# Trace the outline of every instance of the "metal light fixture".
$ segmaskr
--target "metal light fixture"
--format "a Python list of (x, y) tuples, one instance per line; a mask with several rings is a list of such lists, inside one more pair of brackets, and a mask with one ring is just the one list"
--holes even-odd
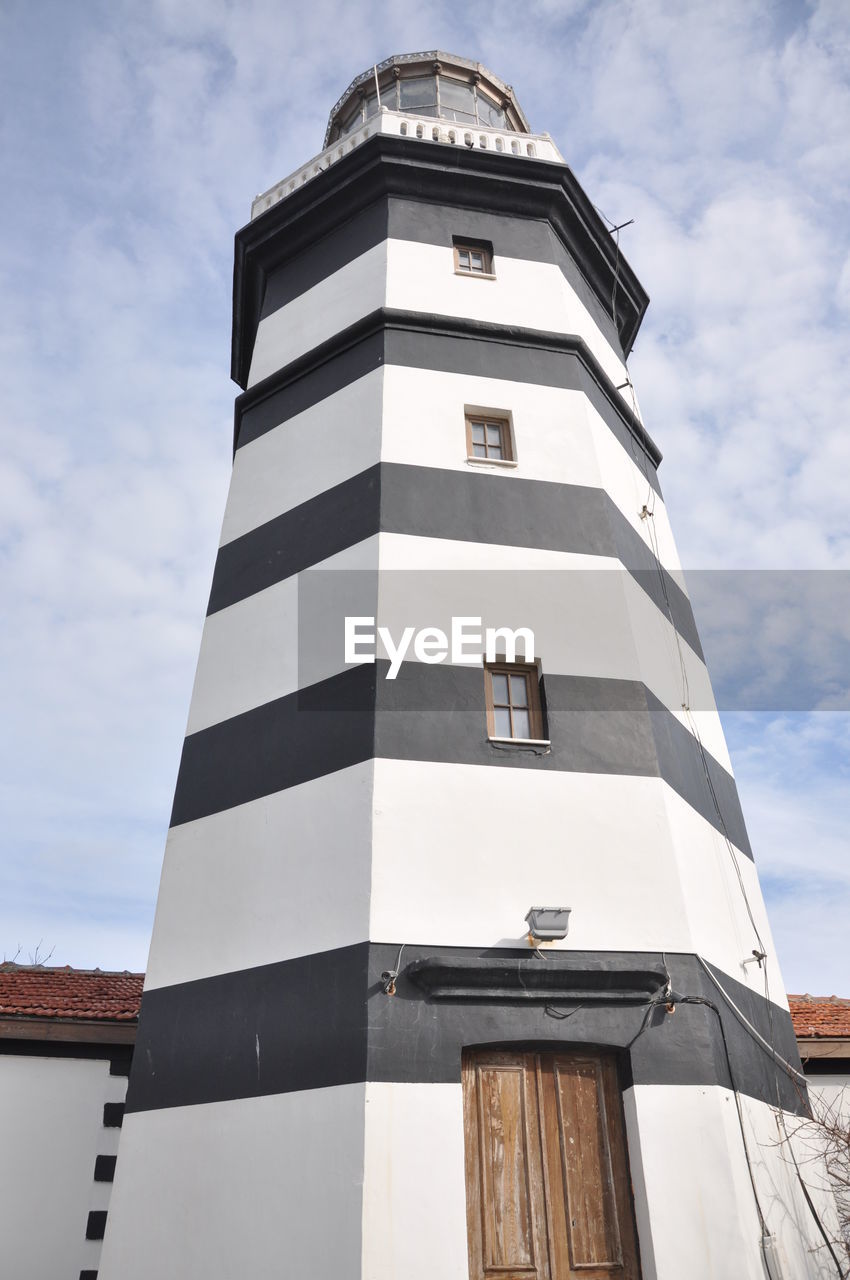
[(571, 908), (558, 908), (532, 907), (526, 914), (525, 919), (528, 925), (529, 937), (537, 941), (548, 941), (563, 940), (567, 935)]

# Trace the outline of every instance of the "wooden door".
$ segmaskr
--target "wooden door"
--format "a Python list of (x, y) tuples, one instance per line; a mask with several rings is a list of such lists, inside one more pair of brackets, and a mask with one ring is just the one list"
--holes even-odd
[(636, 1280), (640, 1274), (618, 1083), (613, 1056), (581, 1052), (542, 1054), (486, 1050), (464, 1053), (463, 1076), (468, 1235), (471, 1280)]

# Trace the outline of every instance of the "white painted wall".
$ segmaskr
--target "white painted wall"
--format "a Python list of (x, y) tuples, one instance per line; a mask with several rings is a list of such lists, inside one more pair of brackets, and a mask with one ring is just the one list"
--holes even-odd
[[(82, 1268), (96, 1268), (100, 1244), (85, 1240), (88, 1212), (107, 1205), (96, 1202), (93, 1178), (96, 1155), (109, 1153), (118, 1131), (102, 1129), (103, 1106), (106, 1101), (123, 1101), (127, 1079), (109, 1076), (109, 1061), (2, 1054), (0, 1058), (0, 1219), (2, 1226), (0, 1273), (11, 1280), (58, 1280), (59, 1276), (76, 1278)], [(108, 1187), (98, 1195), (108, 1200)]]
[(380, 306), (576, 335), (582, 338), (616, 387), (629, 376), (621, 353), (612, 346), (558, 266), (497, 255), (495, 279), (480, 279), (455, 273), (453, 247), (390, 239), (369, 249), (259, 322), (247, 386), (253, 385)]
[[(369, 938), (370, 848), (372, 813), (372, 762), (366, 762), (169, 830), (145, 986), (146, 990), (274, 962), (360, 942)], [(305, 909), (310, 902), (322, 904), (319, 912)]]
[[(438, 626), (450, 636), (453, 616), (482, 617), (484, 627), (530, 627), (544, 673), (642, 681), (690, 733), (696, 723), (705, 749), (731, 773), (731, 764), (706, 667), (661, 611), (618, 560), (602, 557), (381, 533), (308, 569), (211, 615), (205, 621), (187, 728), (189, 734), (324, 679), (344, 669), (344, 617), (373, 617), (398, 640), (406, 627)], [(329, 573), (326, 599), (319, 596), (321, 573)], [(312, 603), (305, 608), (301, 591), (305, 581)], [(377, 643), (378, 656), (389, 656), (385, 645)], [(411, 645), (406, 660), (417, 660)], [(692, 710), (681, 710), (687, 695)]]
[(252, 386), (361, 318), (385, 305), (387, 240), (367, 251), (260, 321), (253, 350), (247, 388)]
[[(627, 371), (620, 351), (616, 351), (556, 264), (517, 259), (495, 253), (495, 279), (483, 279), (455, 273), (453, 247), (391, 239), (387, 243), (387, 306), (551, 332), (575, 334), (582, 337), (616, 387), (626, 379)], [(457, 213), (459, 225), (463, 218), (462, 210)]]
[(362, 1278), (372, 1280), (468, 1280), (465, 1174), (462, 1089), (460, 1085), (372, 1082), (366, 1085), (366, 1130), (363, 1184), (364, 1192)]
[[(647, 484), (637, 446), (634, 454), (620, 443), (581, 392), (505, 380), (387, 365), (364, 376), (237, 450), (221, 538), (223, 545), (381, 461), (502, 475), (604, 489), (650, 550), (656, 547), (662, 564), (684, 584), (664, 502)], [(512, 414), (518, 466), (508, 469), (467, 462), (464, 415), (466, 405)], [(653, 509), (654, 540), (640, 513), (645, 504)]]
[(221, 537), (222, 545), (371, 467), (380, 460), (383, 369), (376, 369), (246, 444), (236, 451)]
[[(627, 1091), (624, 1100), (644, 1280), (766, 1280), (761, 1258), (760, 1229), (733, 1094), (719, 1087), (641, 1086)], [(807, 1209), (791, 1161), (782, 1154), (783, 1133), (770, 1106), (742, 1096), (745, 1130), (762, 1208), (769, 1230), (778, 1236), (787, 1280), (835, 1280), (834, 1266), (822, 1249), (813, 1219)], [(825, 1194), (815, 1192), (820, 1211), (829, 1219), (831, 1207)], [(788, 1116), (789, 1129), (796, 1123)]]
[(245, 1276), (257, 1280), (323, 1275), (344, 1278), (360, 1276), (365, 1085), (355, 1084), (310, 1091), (136, 1113), (126, 1116), (98, 1280), (150, 1280), (151, 1276), (198, 1280), (231, 1280)]
[[(309, 610), (309, 620), (304, 621), (305, 644), (299, 644), (299, 575), (294, 575), (209, 616), (205, 620), (186, 733), (195, 732), (331, 676), (344, 668), (344, 616), (373, 616), (377, 615), (378, 536), (353, 546), (309, 569), (312, 576), (324, 571), (332, 575), (329, 593), (334, 593), (334, 616), (340, 623), (335, 630), (313, 627), (313, 613), (322, 613), (317, 605)], [(311, 583), (318, 587), (317, 578), (311, 577)]]
[[(365, 941), (464, 946), (525, 946), (524, 914), (533, 901), (556, 901), (573, 907), (566, 950), (694, 951), (763, 995), (764, 973), (748, 960), (754, 943), (729, 850), (719, 833), (661, 780), (612, 775), (559, 773), (377, 759), (170, 830), (145, 988), (150, 989)], [(768, 948), (771, 997), (784, 1007), (783, 991), (755, 868), (742, 854), (735, 853), (763, 939)], [(306, 916), (304, 902), (321, 899), (320, 917)], [(474, 831), (474, 838), (458, 839), (458, 831)]]
[(843, 1120), (850, 1130), (850, 1072), (836, 1072), (832, 1074), (822, 1074), (812, 1075), (807, 1078), (808, 1090), (814, 1106), (819, 1112)]
[[(491, 468), (491, 473), (557, 483), (603, 488), (648, 547), (652, 546), (647, 525), (639, 516), (644, 503), (655, 507), (654, 525), (661, 562), (674, 574), (680, 567), (663, 500), (648, 488), (637, 445), (634, 453), (621, 444), (582, 392), (502, 379), (387, 365), (384, 372), (382, 460), (468, 471), (464, 413), (466, 406), (511, 413), (516, 449), (516, 469)], [(487, 469), (472, 463), (474, 471)]]
[[(535, 656), (541, 660), (544, 673), (643, 681), (690, 733), (696, 723), (705, 748), (731, 773), (731, 765), (706, 666), (682, 637), (678, 639), (668, 618), (617, 560), (606, 557), (385, 533), (380, 535), (380, 622), (398, 636), (403, 625), (451, 627), (451, 616), (481, 616), (489, 626), (529, 626), (535, 635)], [(689, 717), (681, 708), (687, 696), (693, 709)]]
[[(584, 773), (568, 773), (380, 759), (375, 762), (372, 876), (369, 935), (374, 941), (479, 947), (526, 945), (525, 913), (533, 903), (546, 902), (572, 907), (568, 939), (555, 947), (570, 950), (697, 952), (737, 980), (764, 995), (764, 974), (755, 964), (743, 965), (755, 946), (728, 847), (716, 830), (660, 779)], [(735, 854), (766, 946), (770, 947), (771, 998), (784, 1008), (784, 996), (754, 865), (740, 853)]]
[[(644, 1280), (766, 1280), (761, 1259), (760, 1231), (733, 1094), (719, 1087), (641, 1086), (626, 1091), (624, 1105)], [(463, 1146), (462, 1091), (460, 1084), (369, 1083), (366, 1088), (366, 1103), (362, 1275), (370, 1280), (434, 1280), (465, 1280), (468, 1275)], [(835, 1280), (828, 1260), (819, 1249), (815, 1225), (802, 1197), (790, 1159), (776, 1158), (785, 1138), (769, 1106), (742, 1097), (745, 1128), (759, 1196), (769, 1229), (778, 1236), (788, 1280)], [(829, 1221), (831, 1209), (826, 1196), (818, 1195), (818, 1205)]]

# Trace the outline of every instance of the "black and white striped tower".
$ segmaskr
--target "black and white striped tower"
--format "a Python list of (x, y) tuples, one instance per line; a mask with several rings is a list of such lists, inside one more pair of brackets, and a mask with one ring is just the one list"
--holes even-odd
[[(794, 1039), (737, 793), (658, 483), (659, 454), (638, 414), (625, 363), (648, 297), (548, 134), (533, 134), (511, 90), (478, 63), (434, 52), (393, 58), (357, 78), (333, 111), (323, 152), (255, 202), (251, 221), (236, 237), (232, 375), (244, 390), (236, 401), (234, 465), (173, 811), (100, 1278), (108, 1280), (302, 1277), (375, 1280), (630, 1278), (741, 1280), (833, 1274), (788, 1156), (781, 1120), (802, 1110)], [(534, 631), (534, 664), (497, 641), (490, 665), (435, 659), (437, 641), (412, 643), (394, 680), (385, 653), (376, 664), (344, 662), (344, 617), (373, 617), (397, 639), (405, 626), (450, 629), (452, 617)], [(550, 943), (528, 940), (528, 910), (569, 907), (569, 933)]]

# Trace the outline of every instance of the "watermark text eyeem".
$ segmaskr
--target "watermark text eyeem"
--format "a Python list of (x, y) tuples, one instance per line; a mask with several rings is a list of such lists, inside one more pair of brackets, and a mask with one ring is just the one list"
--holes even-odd
[(523, 662), (534, 663), (534, 633), (530, 628), (482, 627), (482, 617), (452, 616), (450, 634), (438, 626), (404, 627), (396, 640), (389, 627), (375, 625), (375, 616), (345, 616), (345, 664), (360, 664), (375, 663), (379, 644), (390, 660), (386, 679), (395, 679), (411, 647), (415, 660), (428, 664), (437, 664), (448, 660), (454, 665), (480, 665), (497, 661), (516, 662), (518, 645), (523, 645)]

